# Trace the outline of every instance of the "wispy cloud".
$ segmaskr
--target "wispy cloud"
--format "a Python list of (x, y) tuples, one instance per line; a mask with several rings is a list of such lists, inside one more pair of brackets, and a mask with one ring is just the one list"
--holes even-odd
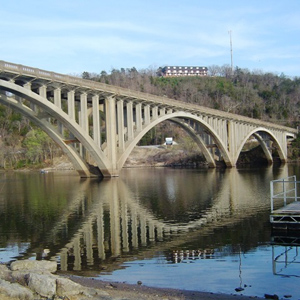
[[(263, 69), (272, 65), (280, 71), (294, 70), (293, 66), (299, 63), (299, 52), (300, 42), (297, 38), (300, 28), (300, 1), (290, 0), (288, 5), (282, 1), (261, 1), (255, 0), (245, 3), (236, 0), (207, 2), (196, 0), (185, 2), (167, 0), (163, 1), (154, 0), (146, 3), (135, 0), (123, 1), (115, 0), (105, 3), (93, 0), (86, 4), (78, 0), (60, 2), (56, 0), (50, 5), (40, 1), (30, 0), (18, 5), (13, 1), (8, 1), (2, 4), (0, 35), (5, 42), (0, 47), (1, 59), (14, 61), (35, 61), (35, 66), (44, 65), (51, 61), (51, 69), (62, 70), (71, 66), (81, 66), (86, 70), (94, 66), (93, 62), (98, 61), (102, 69), (109, 69), (113, 64), (115, 68), (128, 65), (143, 68), (154, 63), (158, 65), (180, 63), (195, 64), (200, 61), (209, 64), (220, 64), (228, 62), (229, 50), (229, 31), (231, 29), (234, 58), (235, 63), (248, 67), (259, 65)], [(60, 63), (55, 64), (55, 56)], [(35, 6), (37, 11), (30, 9)]]

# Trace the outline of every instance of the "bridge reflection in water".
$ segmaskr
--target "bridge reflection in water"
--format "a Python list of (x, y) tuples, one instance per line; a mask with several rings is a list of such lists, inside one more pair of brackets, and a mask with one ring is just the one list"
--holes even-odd
[[(281, 295), (291, 294), (300, 299), (299, 289), (293, 288), (299, 286), (299, 259), (298, 255), (299, 237), (272, 234), (269, 220), (270, 210), (270, 196), (269, 185), (271, 180), (293, 175), (300, 176), (300, 165), (287, 165), (282, 168), (251, 169), (243, 170), (234, 169), (188, 170), (163, 168), (159, 169), (124, 169), (121, 177), (108, 180), (88, 179), (82, 180), (74, 173), (52, 173), (44, 174), (29, 172), (1, 173), (0, 214), (0, 263), (18, 259), (53, 259), (57, 261), (62, 272), (85, 276), (135, 284), (138, 280), (149, 286), (176, 288), (214, 292), (231, 293), (238, 287), (246, 287), (242, 294), (262, 296), (266, 292)], [(173, 277), (170, 282), (170, 271)]]
[[(239, 171), (235, 169), (223, 171), (217, 170), (202, 171), (196, 170), (181, 174), (181, 170), (124, 170), (124, 176), (110, 180), (96, 181), (88, 179), (75, 186), (73, 192), (76, 196), (64, 211), (57, 222), (43, 239), (32, 243), (26, 253), (36, 253), (37, 258), (57, 259), (62, 271), (88, 272), (89, 276), (122, 268), (122, 263), (129, 260), (151, 258), (155, 256), (158, 251), (170, 253), (175, 249), (190, 247), (214, 248), (228, 242), (222, 233), (223, 228), (231, 227), (249, 220), (258, 214), (263, 213), (267, 223), (269, 211), (268, 184), (270, 179), (288, 176), (286, 167), (276, 171), (272, 168), (268, 168), (253, 176), (248, 172)], [(210, 234), (212, 230), (222, 230), (214, 241), (200, 239)], [(255, 236), (259, 235), (262, 224), (253, 224), (258, 228), (251, 228), (251, 234)], [(251, 247), (251, 242), (246, 242), (244, 247)], [(153, 184), (153, 194), (148, 192)], [(174, 172), (173, 176), (168, 176), (169, 172)], [(252, 247), (257, 246), (257, 239)]]

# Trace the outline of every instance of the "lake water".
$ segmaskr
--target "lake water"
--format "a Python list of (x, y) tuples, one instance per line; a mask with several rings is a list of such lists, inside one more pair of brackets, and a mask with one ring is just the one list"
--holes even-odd
[(292, 294), (292, 299), (300, 299), (300, 266), (298, 238), (295, 232), (292, 237), (272, 232), (269, 224), (270, 204), (270, 180), (296, 175), (300, 178), (299, 165), (287, 165), (278, 168), (272, 167), (260, 169), (180, 169), (160, 168), (138, 169), (123, 169), (120, 177), (106, 180), (90, 179), (80, 179), (75, 172), (59, 172), (43, 174), (31, 172), (0, 173), (0, 263), (20, 259), (55, 259), (61, 272), (65, 272), (97, 279), (133, 283), (142, 281), (143, 285), (232, 294), (239, 294), (263, 297), (265, 293), (276, 294), (281, 298)]

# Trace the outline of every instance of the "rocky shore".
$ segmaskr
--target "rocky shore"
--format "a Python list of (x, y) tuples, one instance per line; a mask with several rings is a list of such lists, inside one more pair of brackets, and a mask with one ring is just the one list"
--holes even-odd
[(147, 300), (155, 299), (171, 300), (194, 300), (198, 299), (203, 300), (232, 300), (230, 299), (241, 300), (250, 299), (251, 297), (236, 295), (230, 295), (206, 293), (167, 289), (163, 289), (144, 287), (140, 282), (135, 285), (131, 285), (120, 283), (115, 283), (105, 282), (77, 276), (66, 276), (57, 272), (57, 263), (54, 261), (21, 260), (23, 261), (13, 261), (10, 265), (0, 264), (0, 300), (56, 300), (60, 299), (69, 300)]

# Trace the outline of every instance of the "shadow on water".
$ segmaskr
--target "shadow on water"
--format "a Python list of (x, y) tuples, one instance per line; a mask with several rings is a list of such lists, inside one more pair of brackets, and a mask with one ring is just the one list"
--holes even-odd
[[(175, 266), (178, 270), (178, 279), (174, 278), (174, 284), (178, 284), (186, 275), (183, 266), (192, 263), (197, 269), (189, 268), (190, 276), (197, 276), (208, 281), (214, 276), (212, 268), (223, 266), (227, 270), (251, 253), (249, 260), (256, 259), (262, 250), (271, 259), (280, 255), (269, 252), (272, 243), (269, 222), (270, 205), (269, 186), (270, 180), (286, 177), (296, 170), (286, 166), (281, 168), (216, 170), (180, 169), (124, 169), (120, 177), (101, 181), (93, 179), (82, 180), (73, 174), (17, 174), (9, 175), (1, 174), (0, 214), (0, 261), (29, 258), (42, 259), (57, 259), (60, 271), (79, 275), (120, 281), (125, 277), (127, 282), (134, 283), (142, 278), (145, 283), (154, 286), (174, 287), (162, 279), (157, 282), (149, 279), (151, 273), (163, 272), (166, 267)], [(209, 291), (231, 292), (233, 284), (241, 286), (241, 271), (238, 276), (232, 275), (237, 284), (231, 283), (230, 291), (216, 283)], [(134, 264), (147, 266), (142, 273), (131, 274), (135, 269)], [(184, 283), (181, 288), (196, 289), (194, 284)], [(199, 275), (200, 262), (206, 269), (205, 273)], [(274, 251), (279, 249), (279, 245), (272, 244)], [(151, 271), (154, 260), (156, 269)], [(212, 267), (211, 261), (218, 262)], [(248, 293), (256, 294), (255, 289)]]

